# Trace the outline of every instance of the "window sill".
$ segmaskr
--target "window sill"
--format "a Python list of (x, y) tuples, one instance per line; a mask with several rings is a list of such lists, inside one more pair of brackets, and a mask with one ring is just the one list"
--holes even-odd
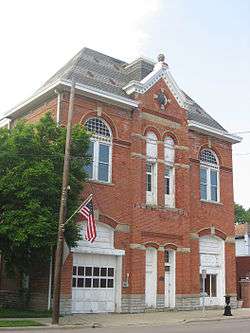
[(223, 205), (223, 203), (219, 202), (217, 202), (209, 200), (200, 199), (201, 203), (205, 203), (219, 205)]
[(113, 186), (116, 184), (113, 183), (100, 181), (98, 180), (87, 180), (87, 182), (97, 184), (108, 186)]

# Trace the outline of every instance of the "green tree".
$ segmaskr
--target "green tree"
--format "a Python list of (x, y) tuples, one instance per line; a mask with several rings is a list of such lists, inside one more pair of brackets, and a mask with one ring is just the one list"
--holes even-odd
[[(37, 124), (28, 124), (20, 121), (12, 130), (0, 129), (0, 251), (9, 270), (25, 275), (30, 275), (33, 265), (45, 263), (49, 260), (52, 248), (56, 245), (62, 178), (64, 151), (66, 135), (66, 129), (57, 125), (50, 114), (46, 114)], [(67, 216), (70, 216), (82, 200), (80, 196), (86, 176), (84, 166), (89, 163), (87, 154), (89, 143), (89, 135), (82, 126), (76, 125), (72, 131), (72, 138), (70, 168), (70, 187), (69, 191)], [(65, 228), (65, 237), (69, 246), (75, 246), (80, 237), (79, 228), (73, 219)]]
[(250, 211), (249, 209), (247, 210), (241, 205), (235, 203), (235, 223), (238, 224), (250, 223)]

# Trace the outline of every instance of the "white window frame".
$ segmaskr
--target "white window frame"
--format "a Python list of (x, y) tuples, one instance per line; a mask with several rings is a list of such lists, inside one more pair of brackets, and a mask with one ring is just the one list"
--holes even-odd
[[(152, 205), (156, 205), (157, 203), (157, 181), (158, 183), (157, 174), (157, 156), (158, 152), (157, 145), (157, 139), (156, 135), (152, 132), (148, 132), (147, 134), (146, 145), (146, 193), (146, 204)], [(147, 191), (147, 174), (148, 176), (147, 168), (147, 164), (150, 164), (152, 169), (151, 174), (151, 191)]]
[[(93, 133), (92, 138), (91, 136), (90, 140), (93, 144), (93, 152), (92, 173), (92, 178), (88, 178), (91, 180), (104, 183), (111, 183), (112, 175), (112, 133), (109, 127), (106, 122), (102, 119), (97, 118), (100, 120), (105, 124), (110, 133), (110, 137), (105, 137), (97, 134), (97, 135)], [(104, 145), (108, 147), (109, 151), (108, 172), (108, 180), (100, 180), (98, 179), (99, 167), (99, 162), (100, 164), (99, 157), (100, 145)], [(91, 118), (86, 121), (88, 121), (94, 118)]]
[[(165, 202), (165, 206), (168, 207), (174, 207), (175, 205), (175, 188), (174, 184), (175, 174), (175, 168), (174, 170), (173, 166), (165, 165), (164, 178), (164, 188)], [(166, 193), (166, 185), (165, 183), (167, 178), (169, 178), (169, 194)], [(169, 177), (166, 176), (166, 169), (168, 168), (170, 173)]]
[[(164, 196), (165, 206), (168, 207), (174, 208), (175, 206), (175, 173), (174, 162), (175, 158), (174, 141), (171, 137), (166, 137), (164, 141), (164, 159), (165, 163), (164, 178)], [(165, 182), (167, 178), (166, 175), (166, 171), (167, 167), (170, 171), (170, 175), (169, 179), (170, 187), (170, 193), (166, 195), (165, 186)], [(169, 160), (169, 156), (171, 157)]]
[[(201, 155), (204, 150), (206, 150), (213, 154), (214, 157), (216, 161), (216, 164), (207, 162), (200, 159), (200, 175), (201, 173), (201, 169), (205, 170), (206, 172), (206, 194), (207, 198), (205, 199), (201, 197), (201, 176), (200, 179), (200, 183), (199, 181), (200, 187), (200, 200), (209, 202), (218, 203), (220, 202), (220, 176), (219, 163), (218, 159), (216, 155), (212, 150), (208, 149), (203, 149), (200, 154)], [(211, 189), (212, 189), (211, 179), (211, 175), (212, 171), (216, 171), (217, 177), (217, 200), (212, 200), (212, 193)]]
[[(148, 191), (146, 187), (146, 202), (148, 204), (154, 205), (152, 204), (157, 204), (157, 163), (153, 161), (147, 161), (146, 164), (146, 179), (149, 173), (150, 175), (151, 173), (151, 191)], [(151, 172), (150, 174), (147, 170), (147, 167), (148, 163), (151, 167)], [(146, 185), (147, 187), (147, 178), (146, 180)]]

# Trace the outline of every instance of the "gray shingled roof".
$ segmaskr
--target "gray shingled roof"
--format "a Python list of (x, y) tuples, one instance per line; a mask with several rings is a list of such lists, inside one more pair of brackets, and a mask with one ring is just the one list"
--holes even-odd
[[(103, 54), (88, 48), (84, 48), (78, 53), (42, 86), (36, 93), (37, 93), (49, 86), (58, 80), (69, 80), (75, 79), (76, 83), (81, 84), (100, 89), (105, 92), (113, 93), (114, 94), (125, 97), (130, 98), (123, 89), (123, 87), (133, 80), (140, 81), (152, 71), (154, 66), (152, 62), (146, 60), (141, 58), (131, 64), (125, 62)], [(225, 129), (207, 113), (194, 101), (186, 94), (184, 93), (189, 105), (188, 110), (188, 119), (213, 128), (226, 131)]]

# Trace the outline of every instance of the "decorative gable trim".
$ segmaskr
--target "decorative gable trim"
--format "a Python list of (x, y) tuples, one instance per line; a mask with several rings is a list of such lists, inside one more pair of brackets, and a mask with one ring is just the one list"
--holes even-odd
[(156, 83), (161, 79), (163, 79), (180, 106), (183, 108), (187, 108), (189, 104), (185, 96), (181, 90), (178, 86), (170, 72), (167, 64), (163, 62), (159, 62), (154, 66), (154, 70), (146, 76), (143, 80), (139, 81), (132, 81), (123, 88), (125, 92), (129, 95), (136, 92), (136, 93), (143, 94), (147, 91)]

